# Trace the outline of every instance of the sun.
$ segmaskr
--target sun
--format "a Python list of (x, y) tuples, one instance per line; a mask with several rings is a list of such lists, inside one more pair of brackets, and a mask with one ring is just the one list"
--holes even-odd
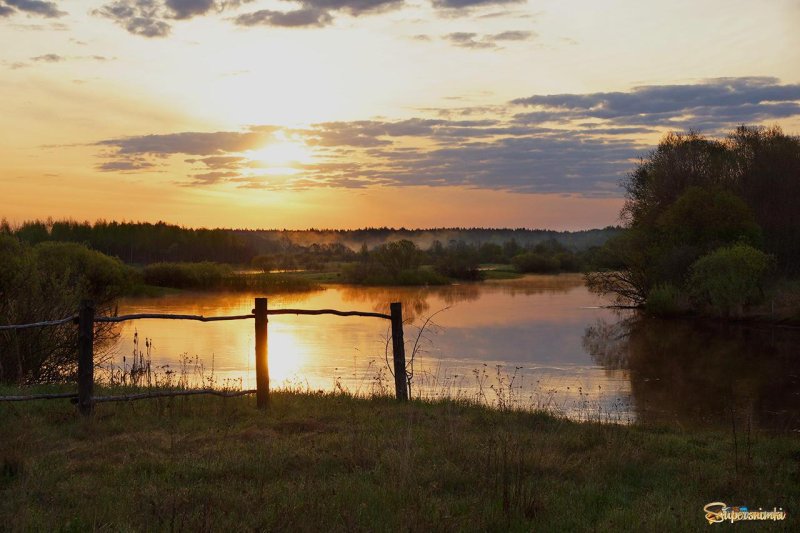
[(291, 138), (281, 131), (274, 135), (273, 140), (264, 146), (256, 149), (245, 152), (245, 156), (253, 162), (256, 167), (268, 173), (297, 173), (302, 170), (298, 167), (310, 164), (313, 160), (313, 151), (301, 139)]

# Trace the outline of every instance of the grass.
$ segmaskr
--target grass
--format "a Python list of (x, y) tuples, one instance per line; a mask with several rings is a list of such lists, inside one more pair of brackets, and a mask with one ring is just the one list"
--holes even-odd
[(99, 404), (92, 419), (81, 420), (67, 401), (0, 404), (0, 511), (4, 530), (160, 530), (189, 531), (231, 530), (440, 531), (617, 531), (621, 530), (666, 531), (705, 529), (702, 507), (713, 500), (756, 508), (789, 507), (787, 522), (758, 524), (758, 528), (791, 530), (797, 527), (795, 506), (800, 499), (800, 443), (796, 437), (755, 434), (749, 446), (735, 446), (730, 432), (696, 432), (604, 424), (580, 424), (542, 414), (493, 410), (457, 401), (399, 403), (384, 397), (365, 399), (342, 394), (281, 391), (273, 393), (270, 412), (259, 412), (252, 397), (226, 399), (199, 397), (151, 400), (122, 404)]
[(484, 264), (480, 266), (486, 280), (498, 280), (517, 279), (524, 276), (519, 272), (510, 264)]

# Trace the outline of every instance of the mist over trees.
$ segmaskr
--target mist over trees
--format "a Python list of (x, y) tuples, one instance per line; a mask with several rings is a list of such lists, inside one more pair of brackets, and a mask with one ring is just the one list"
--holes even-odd
[(667, 135), (653, 152), (643, 159), (623, 182), (627, 200), (622, 212), (626, 230), (608, 242), (605, 248), (621, 262), (622, 269), (589, 275), (590, 286), (601, 292), (614, 293), (623, 301), (673, 308), (683, 305), (717, 315), (741, 315), (742, 308), (763, 298), (767, 278), (800, 276), (800, 209), (796, 206), (800, 196), (800, 138), (784, 134), (778, 127), (767, 128), (741, 126), (721, 140), (706, 138), (696, 133)]
[(426, 253), (425, 262), (438, 264), (439, 270), (458, 274), (459, 279), (477, 279), (464, 262), (493, 263), (510, 263), (514, 256), (540, 246), (539, 252), (548, 253), (557, 247), (559, 251), (582, 252), (599, 247), (620, 230), (615, 227), (571, 232), (521, 229), (447, 228), (419, 230), (384, 228), (368, 228), (356, 230), (265, 230), (191, 229), (165, 223), (116, 222), (98, 221), (94, 223), (70, 221), (27, 221), (15, 229), (5, 222), (0, 231), (33, 245), (49, 241), (80, 243), (130, 264), (144, 265), (165, 262), (212, 262), (251, 266), (261, 271), (266, 266), (273, 270), (318, 269), (327, 263), (356, 261), (358, 252), (363, 248), (379, 253), (382, 248), (401, 241), (408, 241)]

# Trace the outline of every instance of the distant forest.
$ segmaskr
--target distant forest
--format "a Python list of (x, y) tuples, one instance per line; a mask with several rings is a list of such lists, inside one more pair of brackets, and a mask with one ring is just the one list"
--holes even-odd
[(515, 249), (531, 249), (538, 245), (555, 242), (570, 252), (580, 252), (601, 246), (610, 238), (620, 233), (622, 228), (610, 226), (605, 228), (570, 232), (534, 229), (438, 228), (420, 230), (387, 228), (369, 228), (353, 230), (326, 230), (322, 229), (292, 230), (194, 229), (161, 222), (156, 223), (100, 221), (94, 223), (65, 220), (35, 220), (13, 227), (4, 220), (0, 225), (0, 232), (16, 236), (19, 240), (33, 245), (48, 241), (81, 243), (105, 254), (118, 257), (127, 263), (143, 265), (160, 262), (194, 262), (207, 261), (243, 265), (262, 255), (314, 256), (321, 260), (342, 260), (365, 248), (372, 250), (388, 243), (404, 240), (411, 241), (420, 249), (461, 244), (476, 248), (486, 245), (510, 245)]

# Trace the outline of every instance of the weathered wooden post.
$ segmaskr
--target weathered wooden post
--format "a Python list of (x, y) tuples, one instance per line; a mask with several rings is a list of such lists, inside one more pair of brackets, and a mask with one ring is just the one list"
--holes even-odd
[(256, 298), (254, 311), (255, 317), (255, 342), (256, 364), (256, 387), (257, 407), (260, 409), (267, 409), (269, 402), (269, 381), (268, 358), (268, 298)]
[(95, 313), (94, 302), (85, 299), (81, 304), (78, 321), (78, 408), (80, 413), (85, 416), (91, 415), (93, 408), (93, 373), (94, 369), (93, 354), (94, 321)]
[(390, 303), (393, 350), (394, 374), (395, 381), (396, 395), (398, 400), (404, 401), (408, 401), (408, 388), (406, 372), (405, 350), (403, 332), (402, 304), (399, 302)]

